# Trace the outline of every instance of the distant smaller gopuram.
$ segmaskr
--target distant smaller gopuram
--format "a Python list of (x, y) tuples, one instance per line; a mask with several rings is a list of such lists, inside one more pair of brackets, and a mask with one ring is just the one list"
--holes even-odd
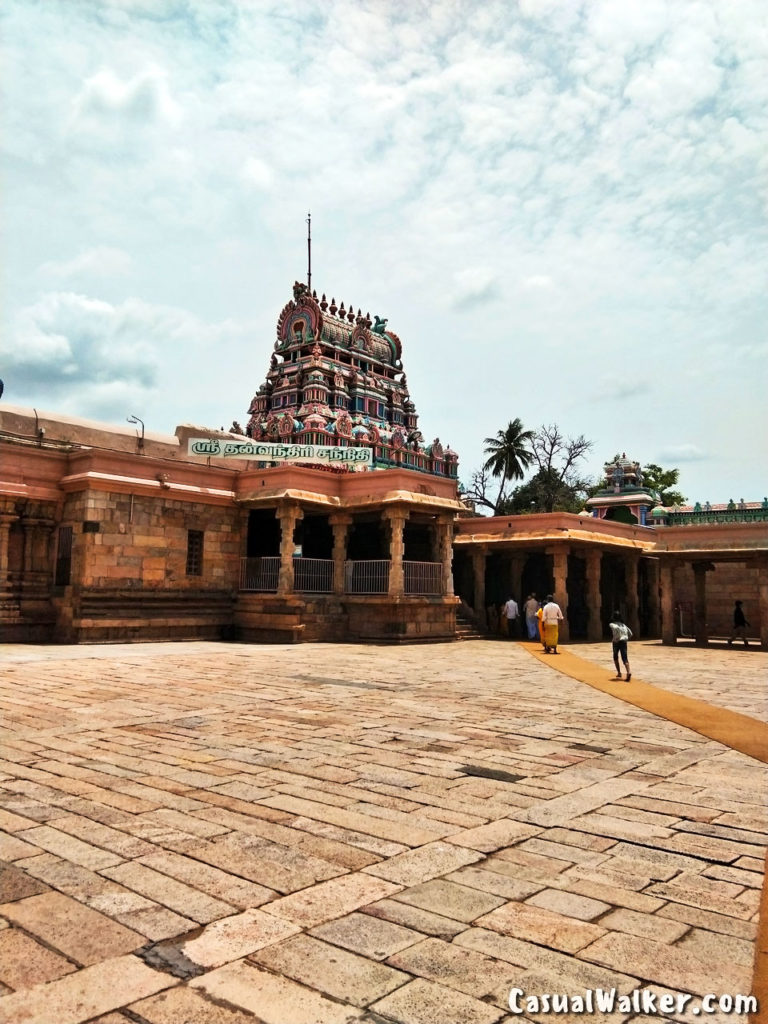
[(586, 505), (594, 517), (633, 524), (646, 525), (649, 510), (657, 504), (657, 496), (649, 489), (643, 486), (643, 474), (639, 463), (628, 459), (624, 452), (621, 457), (604, 465), (605, 480), (603, 488), (599, 490), (595, 496), (588, 499)]
[(387, 320), (357, 311), (316, 296), (303, 282), (294, 283), (293, 299), (284, 306), (277, 323), (277, 337), (266, 378), (251, 401), (246, 434), (255, 440), (307, 445), (367, 446), (373, 449), (373, 469), (401, 467), (448, 478), (457, 478), (458, 454), (436, 440), (425, 445), (402, 366), (402, 345), (397, 335), (387, 328)]

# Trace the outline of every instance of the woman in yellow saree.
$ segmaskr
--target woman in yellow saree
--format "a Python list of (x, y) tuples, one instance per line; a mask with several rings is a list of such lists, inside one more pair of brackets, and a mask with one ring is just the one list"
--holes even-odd
[(538, 624), (538, 638), (546, 652), (546, 646), (544, 642), (543, 619), (543, 605), (536, 611), (536, 616)]

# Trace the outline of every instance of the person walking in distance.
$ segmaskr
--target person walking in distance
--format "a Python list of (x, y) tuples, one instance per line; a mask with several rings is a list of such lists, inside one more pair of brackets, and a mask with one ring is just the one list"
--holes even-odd
[(552, 595), (548, 595), (541, 611), (541, 618), (542, 642), (546, 653), (558, 654), (557, 648), (559, 636), (559, 623), (564, 617), (559, 606)]
[(748, 642), (745, 629), (751, 625), (746, 619), (742, 607), (743, 602), (740, 599), (735, 601), (733, 616), (733, 627), (731, 635), (728, 641), (728, 646), (732, 645), (734, 640), (737, 636), (743, 640), (745, 646), (748, 646)]
[(517, 602), (510, 596), (503, 607), (502, 612), (506, 625), (506, 636), (511, 639), (516, 628), (519, 615), (519, 608)]
[(539, 603), (535, 594), (531, 593), (528, 597), (523, 608), (528, 639), (536, 641), (539, 637), (539, 633), (537, 613), (539, 609)]
[(616, 670), (616, 679), (622, 679), (619, 661), (620, 656), (624, 666), (627, 682), (631, 681), (631, 671), (628, 656), (628, 642), (633, 635), (631, 630), (623, 621), (623, 617), (619, 611), (614, 611), (609, 627), (612, 634), (612, 645), (613, 659)]

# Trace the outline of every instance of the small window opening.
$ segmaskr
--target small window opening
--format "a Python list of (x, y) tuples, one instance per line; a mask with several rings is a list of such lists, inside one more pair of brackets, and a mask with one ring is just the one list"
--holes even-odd
[(196, 530), (188, 530), (186, 569), (186, 575), (197, 576), (202, 576), (203, 558), (203, 548), (204, 532)]

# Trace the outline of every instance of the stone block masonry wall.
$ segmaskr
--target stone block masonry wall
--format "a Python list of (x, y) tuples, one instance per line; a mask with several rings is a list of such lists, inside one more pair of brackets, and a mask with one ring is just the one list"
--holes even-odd
[[(229, 590), (237, 586), (241, 548), (240, 511), (236, 509), (168, 499), (120, 494), (86, 492), (71, 496), (65, 506), (63, 523), (72, 523), (74, 530), (73, 561), (73, 582), (86, 587), (111, 587), (117, 584), (130, 587), (195, 589), (202, 585)], [(191, 529), (204, 533), (202, 569), (200, 575), (186, 575), (188, 533)], [(86, 532), (85, 522), (97, 524), (93, 532)]]
[[(214, 638), (227, 635), (232, 626), (232, 607), (237, 586), (242, 542), (242, 515), (239, 508), (175, 500), (171, 498), (88, 491), (70, 495), (65, 504), (61, 525), (73, 526), (71, 585), (56, 597), (59, 610), (58, 639), (66, 641), (190, 638)], [(198, 573), (186, 573), (189, 530), (203, 533), (203, 551)]]
[(456, 639), (456, 614), (457, 598), (403, 598), (398, 600), (361, 597), (345, 601), (348, 618), (349, 639), (374, 640), (396, 642), (411, 642)]
[(341, 599), (328, 595), (313, 597), (294, 595), (283, 597), (271, 594), (240, 593), (238, 597), (235, 618), (237, 639), (256, 642), (337, 642), (359, 641), (412, 642), (456, 639), (456, 598), (407, 598), (396, 600), (386, 597), (347, 596)]
[[(729, 636), (732, 629), (734, 600), (741, 599), (747, 620), (751, 623), (747, 634), (756, 638), (760, 636), (760, 618), (758, 580), (760, 572), (759, 568), (736, 562), (717, 562), (714, 570), (706, 573), (707, 617), (709, 633), (712, 637)], [(693, 609), (695, 598), (694, 574), (690, 563), (674, 569), (674, 603), (684, 605), (683, 616), (685, 634), (693, 634)]]

